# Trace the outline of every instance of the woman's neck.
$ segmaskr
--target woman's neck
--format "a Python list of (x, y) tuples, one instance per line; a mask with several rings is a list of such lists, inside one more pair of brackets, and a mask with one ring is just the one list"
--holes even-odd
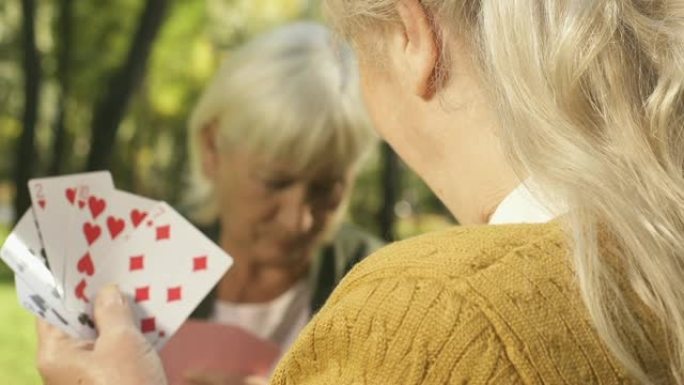
[(259, 303), (268, 302), (278, 297), (294, 286), (307, 275), (310, 263), (308, 259), (297, 265), (291, 266), (275, 266), (254, 261), (246, 251), (236, 250), (226, 245), (225, 238), (222, 233), (221, 246), (230, 253), (234, 260), (232, 266), (220, 281), (217, 287), (217, 299), (234, 303)]
[(267, 268), (246, 264), (235, 263), (219, 282), (217, 296), (221, 300), (236, 303), (259, 303), (268, 302), (278, 297), (294, 286), (298, 282), (306, 275), (307, 269), (299, 269), (295, 271), (290, 269), (276, 268)]

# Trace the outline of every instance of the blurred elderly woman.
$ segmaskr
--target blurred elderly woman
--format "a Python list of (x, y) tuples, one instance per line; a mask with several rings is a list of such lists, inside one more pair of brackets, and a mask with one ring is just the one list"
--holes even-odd
[(195, 313), (196, 317), (239, 326), (286, 349), (325, 300), (341, 277), (355, 264), (379, 245), (377, 240), (347, 224), (340, 225), (361, 160), (375, 141), (360, 95), (356, 63), (349, 48), (334, 41), (325, 27), (312, 23), (298, 23), (278, 28), (255, 39), (230, 54), (200, 99), (191, 116), (189, 127), (192, 180), (189, 199), (196, 221), (205, 225), (210, 236), (234, 258), (234, 264)]
[[(465, 226), (397, 243), (369, 257), (349, 274), (279, 364), (271, 383), (275, 384), (684, 384), (684, 19), (683, 1), (661, 0), (562, 1), (558, 0), (328, 0), (331, 17), (342, 33), (353, 41), (359, 58), (364, 96), (378, 131), (427, 182)], [(97, 352), (80, 354), (90, 365), (104, 371), (126, 368), (129, 375), (158, 380), (158, 364), (153, 354), (137, 365), (122, 357), (102, 358)], [(100, 323), (126, 317), (127, 307), (102, 305)], [(48, 358), (55, 338), (46, 327), (42, 338)], [(132, 331), (124, 341), (144, 351), (139, 335)], [(102, 293), (101, 302), (117, 297), (114, 289)], [(70, 359), (46, 360), (56, 366)]]

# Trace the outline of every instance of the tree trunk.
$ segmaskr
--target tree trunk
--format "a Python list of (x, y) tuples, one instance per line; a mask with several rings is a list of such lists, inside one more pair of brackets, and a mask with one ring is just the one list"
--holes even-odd
[(148, 0), (142, 13), (134, 39), (124, 64), (118, 72), (110, 79), (106, 94), (95, 107), (91, 130), (92, 135), (90, 151), (87, 166), (87, 170), (97, 170), (109, 168), (112, 153), (118, 128), (124, 116), (130, 98), (143, 79), (147, 62), (153, 43), (161, 25), (168, 6), (167, 0)]
[(50, 175), (57, 175), (61, 172), (64, 159), (66, 136), (65, 117), (66, 119), (66, 105), (70, 87), (69, 71), (69, 63), (71, 55), (71, 41), (72, 37), (71, 28), (73, 20), (73, 0), (60, 0), (60, 6), (58, 24), (58, 42), (57, 74), (60, 87), (59, 94), (57, 101), (57, 114), (53, 126), (54, 133), (53, 138), (53, 143), (52, 160), (49, 172)]
[(394, 227), (395, 221), (395, 214), (394, 209), (397, 202), (400, 183), (400, 166), (398, 158), (396, 154), (389, 145), (383, 142), (382, 145), (382, 156), (383, 162), (382, 179), (383, 203), (379, 213), (379, 220), (381, 235), (386, 241), (390, 242), (395, 239)]
[(23, 41), (23, 65), (25, 93), (24, 97), (23, 128), (19, 141), (15, 167), (16, 196), (15, 201), (15, 218), (19, 218), (30, 205), (30, 197), (27, 183), (33, 172), (35, 153), (34, 145), (35, 127), (37, 122), (40, 96), (40, 63), (35, 38), (35, 16), (36, 6), (33, 0), (21, 0), (23, 23), (22, 27)]

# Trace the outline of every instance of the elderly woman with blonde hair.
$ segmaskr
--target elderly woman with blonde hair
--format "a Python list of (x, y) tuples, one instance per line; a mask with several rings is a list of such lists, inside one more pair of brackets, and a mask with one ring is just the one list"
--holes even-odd
[[(357, 67), (350, 48), (333, 39), (329, 30), (318, 24), (300, 22), (277, 28), (258, 37), (230, 53), (196, 105), (189, 122), (189, 150), (191, 161), (191, 180), (188, 201), (191, 214), (210, 236), (234, 258), (234, 264), (195, 311), (192, 317), (239, 327), (276, 344), (285, 352), (347, 271), (381, 245), (380, 241), (343, 221), (351, 191), (362, 159), (376, 141), (360, 96)], [(217, 373), (187, 373), (192, 384), (227, 383)], [(241, 374), (230, 381), (240, 383)]]
[[(279, 365), (272, 384), (684, 384), (684, 53), (684, 3), (679, 0), (614, 0), (592, 1), (533, 0), (328, 0), (329, 14), (341, 33), (353, 42), (359, 58), (364, 96), (378, 131), (427, 182), (465, 226), (397, 243), (371, 256), (349, 273)], [(125, 368), (128, 376), (162, 382), (154, 355), (147, 355), (142, 366), (122, 357), (100, 357), (97, 352), (84, 354), (83, 360), (103, 371)], [(127, 306), (106, 304), (117, 296), (114, 289), (102, 293), (99, 322), (104, 323), (102, 339), (106, 340), (111, 319), (126, 319)], [(42, 334), (47, 363), (54, 366), (71, 362), (50, 357), (57, 339), (45, 327)], [(145, 350), (137, 333), (129, 332), (125, 340), (137, 353)]]
[(190, 118), (189, 131), (192, 179), (188, 199), (194, 219), (204, 226), (211, 237), (234, 258), (234, 264), (195, 313), (195, 317), (239, 326), (286, 349), (325, 300), (341, 277), (356, 263), (380, 245), (379, 241), (342, 221), (360, 162), (375, 141), (360, 95), (356, 63), (349, 47), (334, 40), (326, 27), (312, 23), (295, 23), (278, 28), (252, 40), (229, 55), (201, 97)]

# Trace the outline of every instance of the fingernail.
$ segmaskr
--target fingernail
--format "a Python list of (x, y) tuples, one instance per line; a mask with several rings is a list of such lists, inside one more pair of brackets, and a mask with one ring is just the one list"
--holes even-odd
[(101, 290), (100, 297), (101, 301), (103, 305), (120, 305), (124, 304), (124, 299), (117, 286), (112, 284), (106, 286)]

